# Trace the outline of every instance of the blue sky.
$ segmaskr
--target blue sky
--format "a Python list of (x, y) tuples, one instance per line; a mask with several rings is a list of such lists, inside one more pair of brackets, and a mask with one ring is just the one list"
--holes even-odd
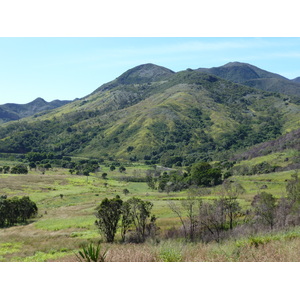
[(178, 71), (189, 68), (210, 67), (220, 66), (232, 61), (237, 61), (249, 63), (266, 70), (280, 74), (290, 79), (300, 76), (300, 38), (262, 38), (241, 38), (237, 37), (227, 38), (193, 38), (185, 37), (181, 38), (149, 37), (95, 37), (69, 38), (59, 37), (27, 37), (11, 38), (1, 37), (0, 42), (0, 104), (8, 103), (27, 103), (38, 97), (43, 97), (47, 102), (56, 99), (71, 100), (85, 96), (103, 84), (114, 79), (127, 70), (140, 64), (153, 63)]

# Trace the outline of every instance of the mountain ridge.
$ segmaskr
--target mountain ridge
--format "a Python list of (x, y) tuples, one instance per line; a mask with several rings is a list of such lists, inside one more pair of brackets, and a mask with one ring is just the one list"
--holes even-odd
[(231, 62), (219, 67), (205, 68), (199, 68), (195, 70), (199, 72), (203, 72), (215, 75), (224, 79), (249, 86), (255, 88), (261, 89), (267, 91), (273, 92), (277, 92), (293, 96), (300, 96), (300, 88), (299, 79), (290, 80), (278, 74), (267, 71), (259, 68), (253, 65), (247, 63), (235, 62)]
[[(59, 152), (65, 155), (76, 155), (88, 157), (103, 157), (135, 161), (143, 160), (151, 164), (159, 163), (166, 166), (179, 165), (189, 165), (196, 161), (228, 158), (236, 151), (267, 141), (274, 140), (286, 132), (299, 129), (300, 106), (295, 97), (266, 91), (224, 79), (211, 73), (191, 69), (177, 72), (151, 64), (145, 64), (128, 70), (114, 80), (103, 85), (87, 96), (48, 112), (43, 112), (19, 121), (7, 123), (0, 126), (0, 152), (12, 153), (43, 152)], [(241, 67), (240, 63), (233, 63), (224, 68)], [(249, 70), (249, 78), (258, 77)], [(275, 78), (270, 75), (272, 81), (283, 80), (279, 77)], [(36, 98), (36, 102), (43, 102), (43, 99)], [(155, 72), (156, 78), (152, 77)]]
[(68, 155), (77, 155), (89, 157), (113, 157), (126, 160), (145, 160), (166, 165), (179, 164), (189, 164), (197, 160), (210, 160), (220, 154), (251, 146), (277, 137), (293, 126), (300, 115), (300, 106), (291, 102), (289, 96), (261, 91), (247, 86), (231, 82), (211, 74), (190, 70), (171, 73), (169, 70), (164, 78), (158, 76), (156, 81), (136, 83), (136, 78), (130, 82), (124, 82), (102, 88), (86, 97), (68, 104), (50, 112), (34, 118), (30, 117), (25, 120), (0, 127), (0, 152), (26, 153), (30, 151), (45, 152), (58, 151)]
[(7, 103), (0, 106), (0, 123), (3, 123), (11, 121), (18, 120), (40, 113), (54, 109), (62, 106), (70, 102), (69, 100), (55, 100), (48, 102), (43, 99), (44, 98), (39, 97), (34, 100), (30, 102), (25, 104)]

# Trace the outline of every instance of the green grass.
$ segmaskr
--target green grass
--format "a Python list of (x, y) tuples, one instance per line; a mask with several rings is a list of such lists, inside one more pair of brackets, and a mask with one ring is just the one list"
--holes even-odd
[(87, 216), (81, 216), (66, 218), (51, 218), (43, 220), (40, 220), (35, 223), (35, 228), (51, 231), (56, 231), (64, 229), (72, 228), (77, 229), (93, 229), (94, 227), (94, 223), (96, 219), (95, 216), (85, 215)]
[(59, 258), (61, 258), (68, 255), (73, 254), (73, 251), (69, 251), (65, 249), (63, 249), (59, 252), (53, 250), (49, 252), (45, 252), (37, 251), (34, 255), (26, 257), (15, 257), (10, 261), (19, 262), (45, 262), (51, 260), (56, 260)]
[(13, 243), (9, 242), (7, 243), (1, 243), (0, 246), (0, 256), (13, 253), (18, 252), (21, 250), (23, 243), (21, 242), (15, 242)]
[[(96, 219), (94, 215), (96, 206), (106, 197), (111, 198), (118, 194), (124, 201), (134, 196), (154, 203), (152, 212), (157, 218), (157, 224), (162, 232), (170, 228), (180, 226), (180, 222), (177, 216), (168, 208), (168, 199), (178, 203), (189, 196), (188, 191), (161, 193), (149, 189), (146, 183), (118, 181), (119, 176), (133, 176), (137, 174), (141, 174), (150, 167), (138, 164), (126, 165), (126, 174), (120, 174), (118, 170), (110, 171), (108, 167), (102, 167), (108, 174), (108, 180), (101, 179), (102, 171), (88, 177), (84, 176), (70, 175), (65, 169), (57, 169), (42, 175), (38, 172), (32, 171), (27, 175), (0, 174), (0, 184), (1, 194), (6, 193), (10, 196), (27, 195), (38, 204), (39, 214), (33, 223), (0, 230), (0, 261), (55, 261), (72, 259), (73, 252), (78, 250), (84, 241), (100, 241), (101, 237), (97, 228), (94, 223)], [(300, 238), (299, 230), (273, 235), (268, 235), (228, 242), (215, 246), (211, 244), (208, 248), (204, 245), (197, 249), (190, 246), (183, 247), (177, 240), (171, 245), (166, 244), (149, 249), (148, 254), (156, 253), (154, 260), (161, 261), (190, 261), (202, 259), (209, 261), (220, 260), (233, 261), (241, 259), (236, 256), (238, 249), (249, 249), (255, 245), (274, 245), (271, 243), (284, 243)], [(235, 176), (231, 179), (240, 182), (246, 190), (245, 194), (240, 196), (240, 204), (244, 209), (248, 208), (254, 195), (262, 191), (274, 194), (277, 197), (281, 197), (285, 192), (286, 180), (291, 178), (293, 171), (249, 176)], [(213, 188), (210, 195), (203, 197), (203, 201), (211, 201), (219, 197), (218, 188)], [(128, 189), (130, 193), (125, 196), (123, 192), (124, 187)], [(120, 235), (118, 231), (116, 241), (120, 241)], [(259, 189), (263, 185), (267, 185), (267, 189)], [(108, 183), (106, 188), (103, 184)]]

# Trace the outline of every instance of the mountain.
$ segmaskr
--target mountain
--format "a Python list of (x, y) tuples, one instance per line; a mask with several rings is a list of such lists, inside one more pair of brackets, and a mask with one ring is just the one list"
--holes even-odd
[(0, 105), (0, 123), (3, 123), (8, 122), (14, 120), (18, 120), (22, 118), (27, 117), (46, 111), (57, 108), (66, 104), (70, 102), (71, 101), (65, 100), (55, 100), (50, 102), (46, 102), (43, 98), (38, 98), (27, 104), (19, 104), (9, 103), (2, 105)]
[(147, 64), (143, 64), (130, 69), (118, 77), (114, 80), (108, 83), (103, 85), (94, 91), (93, 93), (98, 93), (96, 92), (107, 90), (123, 84), (136, 84), (149, 83), (166, 79), (175, 73), (175, 72), (162, 66), (158, 66), (154, 64), (149, 63)]
[(297, 83), (300, 83), (300, 77), (298, 77), (292, 80), (293, 81)]
[(267, 91), (273, 92), (277, 92), (289, 95), (293, 95), (300, 96), (300, 86), (299, 79), (290, 80), (278, 74), (272, 73), (261, 69), (250, 64), (237, 62), (231, 62), (223, 66), (210, 68), (200, 68), (196, 71), (212, 74), (231, 81)]
[(68, 155), (78, 155), (88, 157), (130, 160), (144, 160), (150, 163), (186, 165), (198, 160), (225, 159), (238, 150), (280, 137), (284, 133), (299, 128), (300, 107), (293, 97), (276, 93), (267, 92), (230, 81), (214, 75), (190, 69), (176, 73), (163, 67), (150, 64), (145, 64), (129, 70), (114, 80), (100, 87), (86, 97), (70, 103), (42, 115), (0, 125), (0, 152), (25, 153), (30, 151), (49, 152), (58, 152)]

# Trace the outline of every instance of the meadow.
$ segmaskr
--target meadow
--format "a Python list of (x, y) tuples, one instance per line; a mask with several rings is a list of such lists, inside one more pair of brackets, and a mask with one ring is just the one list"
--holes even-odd
[[(117, 169), (112, 171), (107, 166), (101, 166), (100, 172), (89, 174), (91, 176), (71, 175), (67, 169), (59, 168), (50, 169), (43, 174), (38, 170), (30, 170), (27, 175), (9, 174), (0, 174), (0, 193), (9, 196), (29, 196), (36, 204), (39, 210), (37, 216), (28, 224), (21, 225), (0, 229), (0, 260), (4, 262), (39, 261), (77, 261), (76, 255), (81, 248), (91, 242), (101, 241), (102, 251), (107, 250), (107, 261), (201, 261), (299, 261), (300, 229), (294, 228), (288, 231), (266, 233), (259, 236), (224, 241), (220, 243), (213, 242), (207, 243), (187, 243), (181, 239), (174, 240), (160, 239), (160, 242), (151, 239), (142, 244), (122, 244), (118, 232), (115, 244), (105, 244), (95, 224), (95, 209), (105, 197), (112, 198), (118, 195), (124, 200), (134, 197), (153, 202), (152, 212), (157, 218), (157, 224), (160, 228), (160, 234), (171, 228), (180, 226), (180, 221), (174, 212), (168, 207), (168, 200), (178, 203), (190, 196), (189, 191), (173, 192), (168, 193), (150, 189), (146, 182), (132, 182), (124, 181), (124, 177), (142, 175), (151, 167), (137, 164), (126, 165), (126, 172), (121, 174)], [(277, 197), (282, 197), (285, 193), (286, 180), (292, 176), (293, 170), (284, 172), (247, 176), (235, 176), (230, 179), (240, 182), (246, 191), (239, 199), (240, 203), (243, 208), (249, 207), (254, 195), (260, 192), (261, 188)], [(201, 197), (206, 201), (211, 201), (219, 196), (219, 187), (211, 188), (211, 194)], [(100, 176), (103, 172), (107, 173), (107, 180)], [(124, 194), (124, 189), (128, 190), (129, 194)], [(6, 161), (5, 164), (14, 164)]]

